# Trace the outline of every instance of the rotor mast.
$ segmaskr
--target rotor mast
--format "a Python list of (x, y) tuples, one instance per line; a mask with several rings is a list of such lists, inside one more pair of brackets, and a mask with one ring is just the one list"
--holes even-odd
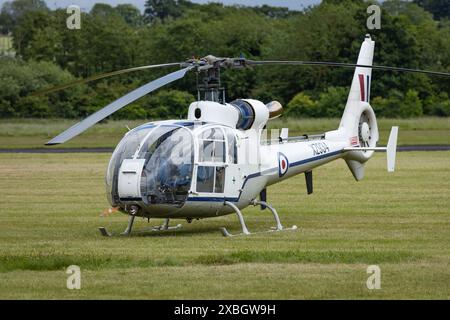
[(220, 78), (221, 74), (220, 69), (224, 59), (209, 55), (199, 60), (204, 63), (204, 65), (200, 65), (197, 69), (198, 74), (197, 79), (198, 100), (211, 101), (221, 103), (225, 103), (225, 89), (221, 86), (221, 82)]
[(225, 89), (221, 86), (220, 75), (220, 66), (214, 66), (201, 73), (197, 78), (197, 84), (198, 98), (199, 100), (210, 101), (221, 103), (225, 103)]

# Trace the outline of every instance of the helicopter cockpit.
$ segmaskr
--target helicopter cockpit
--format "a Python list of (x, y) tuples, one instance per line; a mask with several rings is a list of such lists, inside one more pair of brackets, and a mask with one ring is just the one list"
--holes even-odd
[[(222, 194), (224, 193), (225, 162), (237, 163), (236, 141), (232, 129), (219, 126), (212, 126), (200, 121), (186, 122), (176, 122), (163, 122), (146, 124), (129, 131), (118, 145), (111, 158), (106, 177), (108, 198), (112, 206), (118, 206), (122, 203), (132, 201), (141, 201), (148, 205), (170, 205), (181, 207), (185, 202), (192, 187), (196, 187), (196, 192)], [(192, 185), (195, 170), (196, 176)]]
[(163, 123), (159, 124), (149, 124), (138, 127), (128, 132), (117, 147), (111, 158), (106, 178), (106, 182), (110, 196), (109, 199), (112, 206), (124, 201), (142, 201), (147, 204), (182, 204), (186, 200), (191, 183), (194, 159), (194, 146), (191, 128), (195, 123)]

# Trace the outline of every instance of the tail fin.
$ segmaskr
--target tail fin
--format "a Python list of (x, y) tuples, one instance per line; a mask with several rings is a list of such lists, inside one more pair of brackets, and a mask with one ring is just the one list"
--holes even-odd
[[(370, 105), (370, 98), (372, 74), (372, 68), (356, 67), (350, 91), (345, 109), (339, 127), (337, 131), (347, 139), (349, 147), (358, 147), (375, 148), (379, 138), (378, 128), (375, 114)], [(374, 151), (370, 150), (355, 150), (349, 152), (344, 158), (355, 179), (359, 181), (364, 178), (364, 163), (372, 157)], [(369, 34), (362, 44), (357, 63), (359, 65), (373, 66), (373, 62), (375, 43), (371, 38)]]
[[(361, 110), (364, 106), (369, 104), (372, 74), (372, 69), (370, 68), (356, 67), (353, 80), (347, 102), (340, 124), (340, 129), (345, 129), (352, 138), (355, 133), (355, 127), (359, 122), (359, 118), (361, 115)], [(370, 35), (367, 34), (361, 48), (358, 59), (357, 64), (372, 66), (375, 46), (375, 42), (371, 39)]]
[[(364, 178), (364, 165), (373, 155), (375, 151), (388, 151), (388, 171), (393, 171), (395, 164), (395, 153), (398, 128), (394, 127), (392, 131), (389, 144), (387, 148), (376, 148), (379, 137), (378, 127), (375, 114), (369, 103), (370, 99), (370, 90), (371, 84), (372, 68), (362, 67), (356, 67), (350, 91), (345, 109), (338, 130), (330, 131), (326, 133), (326, 139), (333, 140), (341, 140), (345, 139), (348, 146), (344, 148), (345, 154), (343, 158), (346, 162), (355, 179), (359, 181)], [(357, 63), (359, 65), (372, 66), (373, 62), (375, 43), (368, 34), (362, 44)]]

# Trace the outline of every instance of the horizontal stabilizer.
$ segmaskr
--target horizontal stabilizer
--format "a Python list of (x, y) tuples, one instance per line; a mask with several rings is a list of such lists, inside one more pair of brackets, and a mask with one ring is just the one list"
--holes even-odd
[(388, 142), (387, 149), (387, 162), (388, 172), (394, 172), (395, 170), (396, 154), (397, 147), (398, 131), (398, 126), (394, 126), (396, 127), (392, 127)]
[(394, 172), (395, 170), (396, 152), (397, 148), (398, 130), (399, 126), (391, 127), (391, 130), (388, 142), (387, 147), (350, 147), (344, 148), (344, 151), (386, 151), (387, 155), (387, 168), (388, 172)]

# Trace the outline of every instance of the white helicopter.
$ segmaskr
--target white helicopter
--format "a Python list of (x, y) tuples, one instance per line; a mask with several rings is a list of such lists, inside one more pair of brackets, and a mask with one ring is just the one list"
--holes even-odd
[[(107, 195), (111, 206), (130, 216), (128, 225), (122, 235), (130, 235), (135, 217), (154, 218), (165, 218), (165, 223), (149, 230), (173, 230), (182, 226), (169, 227), (169, 219), (186, 219), (189, 223), (193, 220), (220, 216), (236, 213), (244, 235), (250, 234), (240, 210), (252, 205), (267, 208), (272, 212), (276, 225), (269, 231), (296, 230), (296, 225), (286, 229), (281, 223), (276, 210), (266, 202), (266, 187), (304, 172), (308, 194), (313, 192), (312, 169), (340, 158), (344, 159), (356, 180), (361, 180), (364, 175), (364, 165), (373, 155), (375, 151), (387, 151), (387, 171), (394, 172), (398, 131), (398, 127), (392, 127), (387, 147), (376, 147), (379, 137), (375, 113), (369, 103), (372, 69), (413, 72), (445, 76), (450, 75), (446, 73), (399, 68), (372, 65), (375, 43), (368, 34), (362, 44), (357, 64), (298, 61), (256, 61), (243, 58), (218, 58), (211, 56), (198, 60), (133, 68), (96, 76), (76, 82), (86, 82), (121, 73), (160, 67), (181, 66), (181, 69), (151, 82), (122, 97), (73, 126), (47, 143), (52, 146), (67, 141), (118, 110), (145, 95), (184, 76), (189, 70), (205, 74), (198, 88), (199, 101), (190, 104), (187, 120), (156, 121), (144, 124), (126, 133), (112, 155), (106, 174)], [(226, 103), (223, 89), (220, 84), (220, 68), (243, 68), (256, 65), (321, 65), (339, 67), (354, 67), (355, 71), (347, 103), (338, 129), (321, 134), (289, 137), (288, 128), (283, 128), (280, 134), (267, 138), (265, 128), (268, 121), (281, 115), (283, 110), (281, 104), (275, 101), (266, 104), (252, 99), (241, 99)], [(72, 83), (40, 92), (50, 92), (70, 87)], [(112, 236), (103, 226), (100, 230), (103, 236)], [(226, 229), (222, 228), (223, 236), (233, 236)]]

